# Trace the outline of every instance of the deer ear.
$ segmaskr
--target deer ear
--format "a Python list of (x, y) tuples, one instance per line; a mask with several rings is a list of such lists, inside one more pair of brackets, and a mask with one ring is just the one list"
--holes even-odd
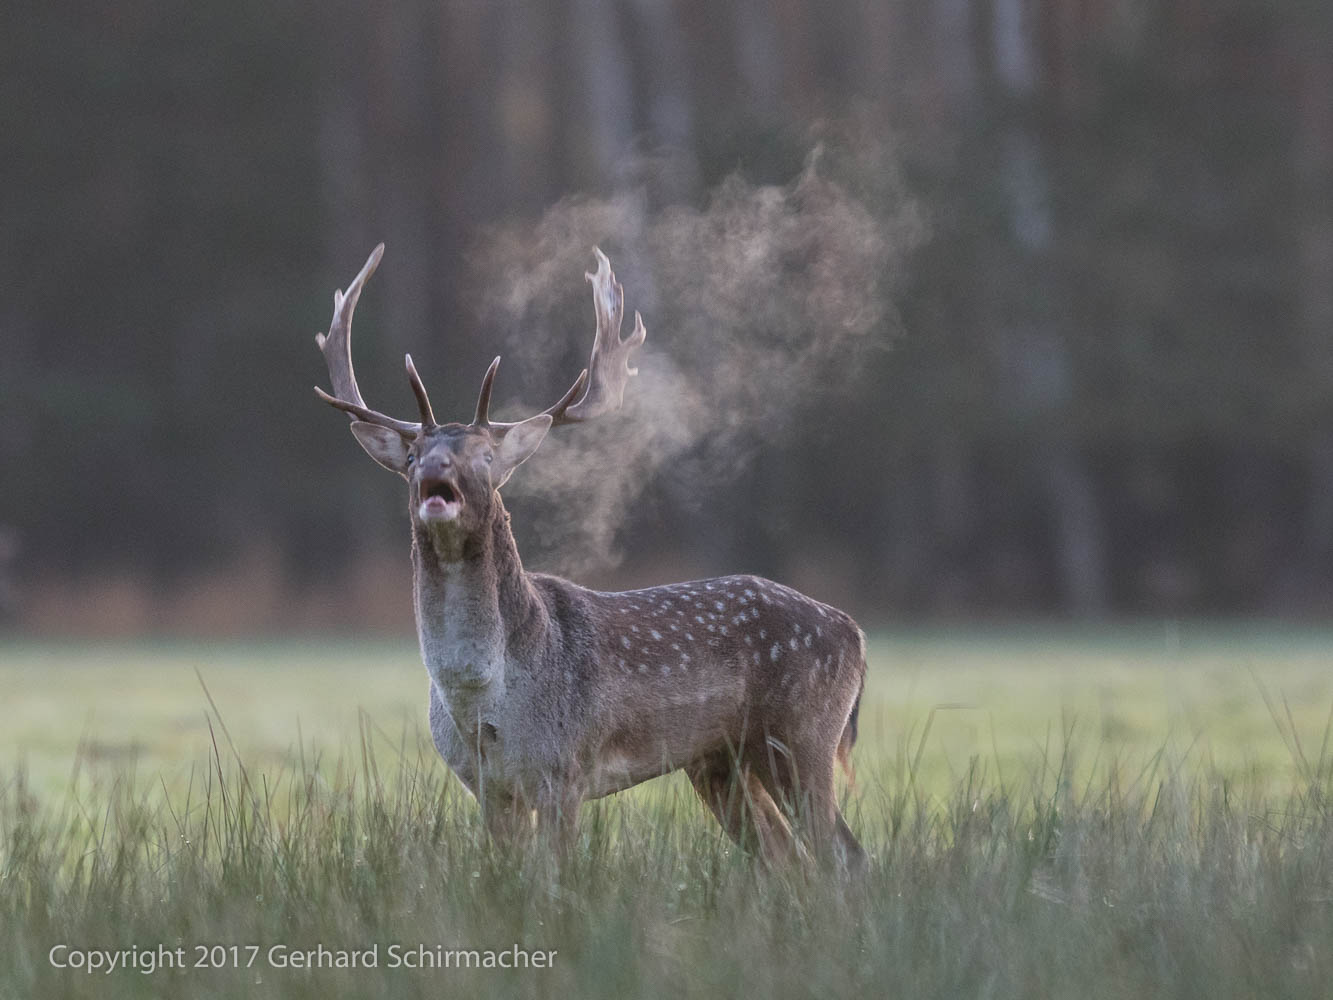
[(504, 484), (517, 466), (521, 464), (537, 450), (552, 425), (553, 419), (549, 414), (540, 414), (510, 427), (500, 442), (492, 469), (492, 477), (496, 490)]
[(353, 421), (351, 425), (351, 430), (358, 442), (371, 458), (386, 469), (406, 477), (407, 472), (408, 443), (399, 431), (362, 421)]

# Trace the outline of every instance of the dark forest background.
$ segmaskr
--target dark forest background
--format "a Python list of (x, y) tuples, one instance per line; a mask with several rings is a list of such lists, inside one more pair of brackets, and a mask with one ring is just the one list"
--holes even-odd
[[(6, 6), (0, 29), (0, 607), (10, 627), (35, 632), (205, 632), (397, 626), (411, 618), (402, 486), (369, 463), (309, 387), (327, 381), (311, 335), (328, 324), (332, 296), (380, 239), (390, 248), (357, 313), (356, 365), (371, 405), (411, 413), (400, 357), (411, 349), (442, 412), (469, 414), (484, 365), (516, 336), (493, 311), (495, 249), (537, 228), (552, 209), (631, 194), (652, 210), (707, 205), (725, 183), (789, 186), (816, 168), (897, 240), (867, 349), (813, 368), (777, 436), (736, 437), (737, 461), (720, 476), (687, 459), (654, 468), (604, 557), (573, 560), (583, 581), (613, 587), (730, 570), (762, 572), (849, 607), (867, 621), (974, 616), (1324, 615), (1333, 610), (1333, 18), (1326, 3), (1177, 0), (552, 0), (548, 2), (119, 2)], [(552, 399), (578, 370), (591, 328), (578, 246), (566, 304), (528, 317), (558, 349), (504, 369), (500, 391), (512, 401)], [(572, 558), (544, 535), (541, 497), (518, 495), (510, 506), (530, 566), (560, 569)], [(645, 314), (652, 346), (672, 355), (668, 302)], [(647, 264), (622, 272), (631, 309), (654, 275)], [(613, 259), (637, 260), (633, 233), (606, 233)]]

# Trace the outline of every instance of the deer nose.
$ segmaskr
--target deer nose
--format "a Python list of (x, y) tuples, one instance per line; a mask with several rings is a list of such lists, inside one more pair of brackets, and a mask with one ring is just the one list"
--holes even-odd
[(445, 454), (431, 454), (422, 459), (420, 466), (420, 472), (423, 477), (439, 476), (451, 470), (453, 466), (452, 456)]

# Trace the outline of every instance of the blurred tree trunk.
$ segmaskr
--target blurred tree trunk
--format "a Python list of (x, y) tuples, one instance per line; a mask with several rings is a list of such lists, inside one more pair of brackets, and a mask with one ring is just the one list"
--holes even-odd
[(1296, 132), (1298, 231), (1297, 312), (1303, 350), (1314, 392), (1319, 395), (1314, 412), (1324, 414), (1313, 434), (1310, 457), (1310, 492), (1304, 533), (1312, 577), (1327, 582), (1333, 550), (1333, 57), (1328, 38), (1317, 33), (1298, 42), (1300, 54)]
[(628, 177), (629, 157), (635, 126), (633, 79), (623, 38), (619, 4), (613, 0), (570, 0), (571, 37), (578, 42), (582, 76), (579, 94), (582, 105), (575, 118), (583, 126), (571, 128), (576, 146), (574, 153), (588, 167), (587, 174), (609, 180), (613, 188), (619, 188)]
[(668, 168), (664, 175), (653, 179), (664, 185), (659, 194), (666, 201), (685, 201), (693, 198), (699, 183), (694, 106), (691, 90), (691, 54), (676, 6), (653, 0), (632, 0), (630, 7), (634, 14), (635, 40), (634, 62), (639, 68), (646, 105), (644, 112), (648, 134), (659, 144), (659, 148), (647, 150), (650, 155), (665, 155)]
[(323, 271), (340, 276), (360, 253), (367, 252), (373, 245), (364, 207), (368, 201), (366, 159), (367, 136), (364, 113), (366, 51), (363, 36), (346, 28), (347, 4), (334, 3), (320, 22), (323, 28), (323, 50), (328, 54), (320, 81), (319, 164), (324, 194), (325, 246)]
[(511, 3), (501, 7), (499, 35), (503, 41), (496, 55), (499, 65), (497, 108), (502, 144), (500, 187), (509, 194), (506, 207), (514, 214), (537, 214), (546, 207), (554, 190), (549, 151), (559, 130), (554, 120), (551, 37), (554, 28), (552, 7)]
[(736, 49), (734, 55), (746, 97), (758, 116), (770, 119), (778, 114), (784, 80), (780, 26), (771, 4), (765, 0), (737, 0), (734, 10)]
[(402, 352), (421, 343), (423, 335), (430, 327), (430, 291), (434, 255), (430, 233), (434, 200), (430, 198), (433, 164), (429, 162), (439, 144), (430, 141), (438, 132), (432, 115), (431, 88), (434, 31), (428, 25), (435, 11), (427, 4), (378, 1), (372, 21), (371, 110), (382, 159), (377, 160), (378, 216), (385, 232), (385, 242), (394, 247), (393, 267), (384, 269), (382, 298), (387, 338)]
[[(991, 11), (992, 68), (1005, 108), (999, 109), (999, 160), (1005, 207), (1020, 260), (1017, 269), (1025, 298), (995, 315), (1020, 317), (1021, 328), (1005, 330), (996, 341), (1001, 354), (1001, 370), (1014, 373), (1019, 406), (1028, 409), (1039, 430), (1034, 437), (1040, 482), (1048, 498), (1061, 600), (1067, 610), (1083, 616), (1103, 615), (1109, 606), (1109, 587), (1101, 513), (1096, 490), (1069, 419), (1078, 404), (1073, 361), (1060, 329), (1069, 322), (1065, 291), (1054, 272), (1058, 251), (1048, 159), (1054, 151), (1044, 147), (1037, 129), (1038, 113), (1050, 97), (1042, 92), (1043, 74), (1037, 58), (1038, 26), (1024, 0), (993, 0)], [(1014, 295), (1012, 287), (1000, 295)]]

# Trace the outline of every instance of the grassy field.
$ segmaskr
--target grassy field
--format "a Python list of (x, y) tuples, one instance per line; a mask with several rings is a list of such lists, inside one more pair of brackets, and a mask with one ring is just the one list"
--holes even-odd
[[(1145, 626), (1092, 632), (1043, 629), (917, 632), (875, 635), (848, 815), (874, 857), (869, 873), (853, 887), (834, 887), (806, 870), (766, 874), (724, 841), (680, 778), (667, 778), (585, 809), (578, 851), (558, 868), (547, 857), (508, 857), (485, 842), (473, 804), (449, 777), (424, 735), (426, 677), (411, 646), (351, 642), (111, 646), (0, 643), (0, 996), (460, 995), (571, 996), (1333, 996), (1333, 749), (1327, 745), (1333, 708), (1333, 633), (1270, 628)], [(511, 947), (557, 951), (549, 969), (395, 969), (395, 957)], [(188, 969), (54, 970), (54, 946), (61, 962), (90, 950), (180, 950)], [(333, 955), (374, 948), (375, 967), (291, 969), (284, 956), (322, 944)]]

